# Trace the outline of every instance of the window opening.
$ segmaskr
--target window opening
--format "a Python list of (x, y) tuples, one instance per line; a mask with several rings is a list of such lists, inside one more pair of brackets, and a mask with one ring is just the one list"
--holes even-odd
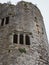
[(14, 34), (13, 41), (13, 43), (18, 43), (18, 35), (16, 34)]
[(35, 17), (35, 20), (37, 20), (37, 17)]
[(2, 27), (4, 24), (4, 19), (3, 17), (1, 24)]
[(23, 44), (23, 34), (20, 34), (20, 44)]
[(28, 35), (25, 36), (26, 45), (30, 45), (30, 39)]
[(9, 22), (9, 17), (6, 17), (6, 21), (5, 24), (8, 24)]

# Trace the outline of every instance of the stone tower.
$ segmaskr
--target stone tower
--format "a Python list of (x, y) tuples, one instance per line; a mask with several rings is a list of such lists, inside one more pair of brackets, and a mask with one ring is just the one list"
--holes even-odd
[(0, 2), (0, 65), (49, 65), (48, 56), (47, 46), (48, 47), (47, 45), (48, 43), (46, 34), (44, 25), (43, 18), (39, 10), (34, 4), (22, 1), (21, 1), (16, 4), (18, 5), (6, 4), (8, 3), (1, 4)]

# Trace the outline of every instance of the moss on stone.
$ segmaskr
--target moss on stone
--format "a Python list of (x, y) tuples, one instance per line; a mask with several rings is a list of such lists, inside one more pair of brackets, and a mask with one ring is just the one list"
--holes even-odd
[(18, 50), (22, 53), (26, 53), (26, 49), (24, 48), (19, 48)]

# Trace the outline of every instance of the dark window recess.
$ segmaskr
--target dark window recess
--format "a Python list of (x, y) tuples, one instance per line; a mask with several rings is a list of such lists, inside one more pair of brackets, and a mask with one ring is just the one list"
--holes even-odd
[(16, 43), (17, 45), (18, 41), (18, 35), (14, 34), (13, 41), (13, 43)]
[(36, 16), (35, 18), (35, 22), (38, 23), (37, 18)]
[(8, 24), (9, 22), (9, 17), (6, 17), (6, 21), (5, 24)]
[(27, 7), (27, 4), (25, 3), (24, 2), (24, 7), (28, 8)]
[(23, 44), (23, 34), (20, 34), (20, 44)]
[(37, 20), (37, 17), (35, 17), (35, 20)]
[(10, 50), (7, 51), (10, 52)]
[(27, 34), (25, 38), (26, 44), (26, 45), (30, 45), (30, 39), (28, 35)]
[(36, 24), (37, 27), (40, 27), (38, 26), (40, 25)]
[(1, 24), (2, 27), (4, 24), (4, 19), (3, 17)]

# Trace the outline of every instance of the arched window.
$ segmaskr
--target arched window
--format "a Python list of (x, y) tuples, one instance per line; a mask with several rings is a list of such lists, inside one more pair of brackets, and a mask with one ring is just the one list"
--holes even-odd
[(3, 17), (1, 24), (2, 27), (4, 24), (4, 19)]
[(8, 24), (9, 22), (9, 17), (6, 17), (6, 21), (5, 24)]
[(25, 36), (26, 45), (30, 45), (30, 39), (28, 35)]
[(16, 43), (17, 45), (18, 41), (18, 35), (16, 34), (14, 34), (13, 39), (13, 43)]
[(23, 34), (20, 34), (20, 44), (23, 44)]

